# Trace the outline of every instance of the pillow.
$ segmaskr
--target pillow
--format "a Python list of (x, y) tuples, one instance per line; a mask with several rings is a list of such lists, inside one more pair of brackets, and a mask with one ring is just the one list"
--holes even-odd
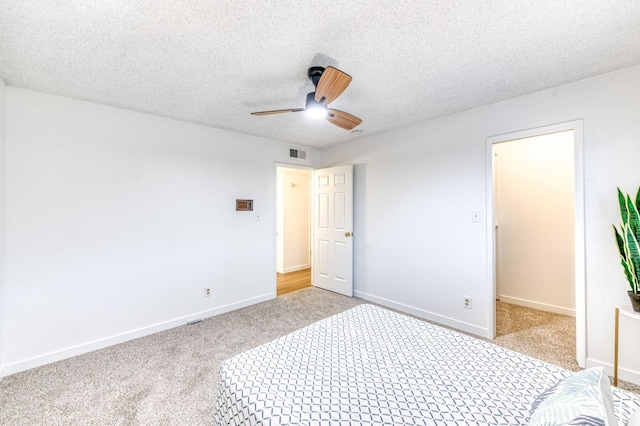
[(532, 406), (529, 425), (542, 426), (569, 425), (608, 426), (618, 426), (614, 411), (613, 398), (609, 379), (601, 366), (584, 370), (574, 374), (560, 381), (537, 397)]
[(629, 418), (626, 424), (626, 426), (640, 426), (640, 410), (636, 410)]

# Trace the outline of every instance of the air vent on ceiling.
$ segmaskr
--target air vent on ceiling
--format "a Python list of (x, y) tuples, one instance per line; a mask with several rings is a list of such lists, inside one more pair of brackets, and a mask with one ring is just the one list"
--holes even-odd
[(306, 159), (306, 151), (290, 148), (290, 158)]

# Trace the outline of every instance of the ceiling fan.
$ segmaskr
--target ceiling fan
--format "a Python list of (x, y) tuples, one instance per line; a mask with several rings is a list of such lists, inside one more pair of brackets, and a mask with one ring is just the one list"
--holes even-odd
[(317, 118), (324, 118), (331, 123), (346, 130), (352, 130), (362, 122), (360, 118), (345, 112), (327, 107), (327, 105), (339, 97), (351, 82), (352, 77), (345, 73), (333, 67), (319, 67), (315, 66), (308, 69), (307, 75), (315, 87), (315, 91), (307, 94), (305, 108), (297, 108), (254, 112), (250, 113), (257, 116), (294, 112), (306, 112), (307, 115)]

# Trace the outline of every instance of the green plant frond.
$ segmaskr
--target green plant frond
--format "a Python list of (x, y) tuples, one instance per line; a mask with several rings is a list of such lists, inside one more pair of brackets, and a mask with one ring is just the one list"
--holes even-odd
[(626, 201), (628, 213), (628, 221), (632, 231), (636, 239), (640, 241), (640, 215), (637, 208), (631, 199), (632, 198), (627, 194)]
[(626, 255), (624, 247), (624, 240), (622, 236), (618, 230), (615, 226), (616, 225), (612, 225), (618, 248), (621, 258), (626, 261)]
[(622, 222), (623, 224), (628, 223), (628, 210), (625, 197), (621, 191), (620, 188), (617, 188), (618, 198), (619, 205)]
[(623, 268), (624, 266), (626, 275), (628, 271), (628, 277), (629, 283), (632, 289), (633, 289), (636, 284), (634, 279), (635, 275), (634, 266), (630, 259), (629, 249), (629, 245), (627, 239), (626, 240), (627, 235), (627, 231), (628, 225), (624, 224), (622, 230), (624, 241), (624, 249), (625, 255), (620, 257), (624, 260)]
[(625, 229), (626, 235), (625, 235), (627, 251), (626, 249), (627, 256), (630, 272), (632, 273), (633, 279), (632, 287), (635, 293), (637, 291), (639, 282), (640, 264), (640, 246), (637, 239), (633, 234), (630, 226), (626, 226)]
[(618, 200), (622, 222), (618, 228), (613, 224), (615, 238), (625, 275), (631, 287), (632, 291), (636, 294), (640, 294), (640, 192), (639, 187), (635, 198), (635, 203), (629, 194), (623, 194), (619, 187), (617, 190)]
[(621, 263), (623, 267), (625, 275), (633, 292), (636, 293), (638, 288), (637, 284), (634, 280), (634, 278), (633, 274), (630, 269), (630, 265), (623, 259), (621, 259)]

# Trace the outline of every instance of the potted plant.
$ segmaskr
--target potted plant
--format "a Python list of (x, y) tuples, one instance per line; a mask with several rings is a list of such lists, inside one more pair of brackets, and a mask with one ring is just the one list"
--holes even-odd
[(639, 212), (640, 208), (640, 187), (636, 196), (635, 203), (628, 194), (624, 195), (618, 187), (618, 197), (621, 217), (622, 221), (619, 229), (614, 225), (614, 232), (624, 272), (631, 288), (628, 292), (634, 311), (640, 312), (640, 216)]

